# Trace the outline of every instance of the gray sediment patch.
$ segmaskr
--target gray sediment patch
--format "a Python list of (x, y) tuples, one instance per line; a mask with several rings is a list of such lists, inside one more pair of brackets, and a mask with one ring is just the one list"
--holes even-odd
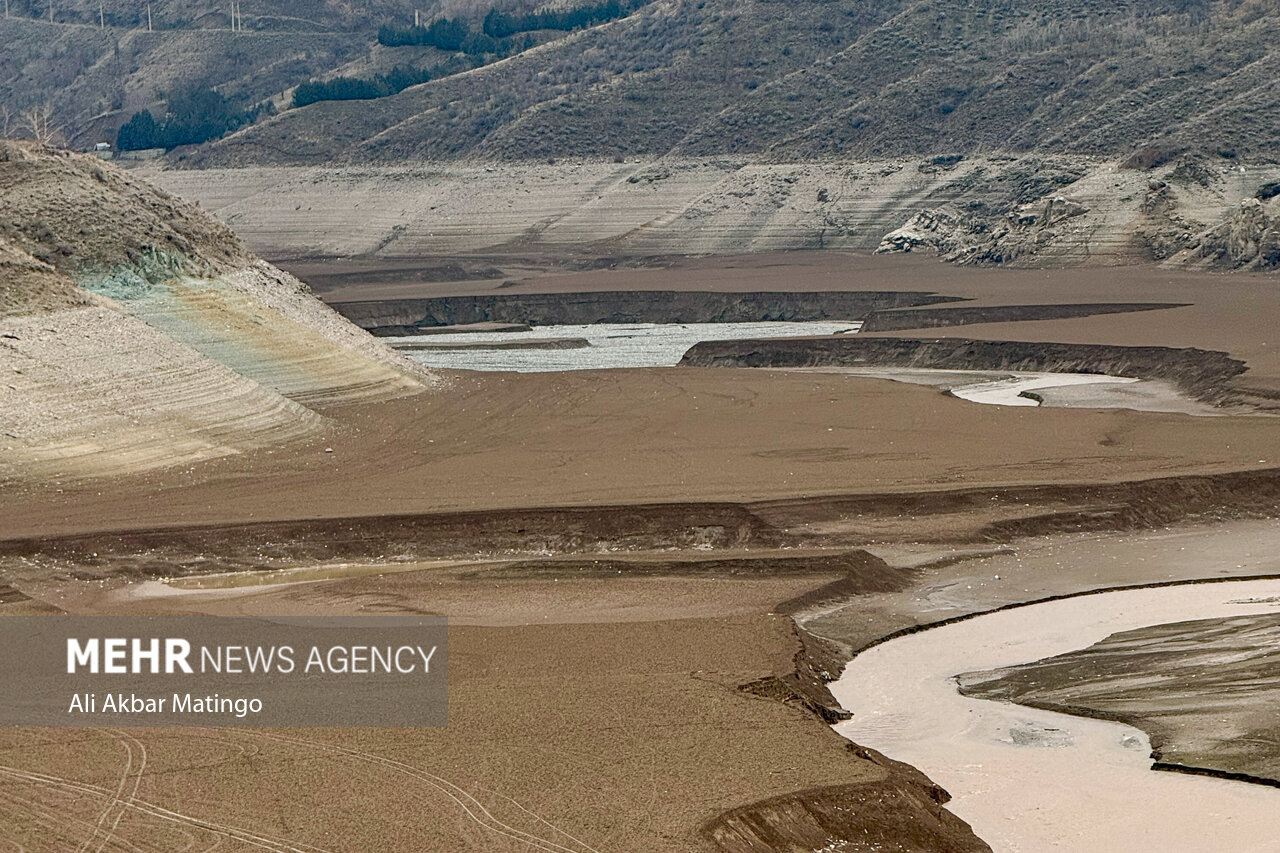
[(587, 348), (593, 345), (586, 338), (534, 338), (508, 341), (449, 342), (439, 343), (417, 343), (399, 342), (392, 344), (394, 349), (402, 351), (457, 350), (558, 350)]
[(447, 326), (419, 327), (415, 334), (426, 336), (435, 335), (447, 335), (472, 333), (481, 334), (527, 332), (532, 330), (531, 325), (524, 323), (513, 323), (485, 322), (481, 323), (464, 324)]

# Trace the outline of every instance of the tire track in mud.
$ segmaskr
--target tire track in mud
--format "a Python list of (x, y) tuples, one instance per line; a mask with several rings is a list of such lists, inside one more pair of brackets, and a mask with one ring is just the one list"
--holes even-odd
[[(57, 838), (69, 841), (77, 829), (97, 830), (97, 826), (86, 819), (78, 818), (63, 812), (57, 812), (42, 803), (6, 791), (0, 793), (0, 797), (9, 802), (15, 811), (21, 811), (36, 825), (49, 831)], [(126, 853), (170, 853), (170, 849), (150, 844), (144, 847), (121, 838), (115, 838), (110, 840), (112, 850), (126, 851)], [(15, 842), (11, 842), (20, 849), (26, 849)]]
[[(144, 743), (136, 738), (121, 731), (114, 730), (110, 733), (121, 742), (129, 752), (132, 760), (133, 751), (129, 747), (136, 747), (138, 756), (137, 767), (132, 773), (133, 784), (127, 801), (121, 802), (115, 818), (102, 843), (96, 848), (95, 853), (101, 853), (106, 841), (113, 837), (120, 822), (126, 810), (136, 799), (142, 776), (146, 769), (147, 763), (147, 751)], [(121, 787), (122, 789), (130, 774), (128, 764), (122, 775)]]
[(544, 824), (553, 831), (563, 836), (591, 853), (601, 853), (597, 849), (589, 845), (550, 822), (536, 813), (528, 809), (511, 797), (496, 791), (482, 787), (480, 789), (508, 801), (521, 811), (527, 814), (538, 822)]
[[(117, 738), (118, 742), (122, 745), (125, 751), (125, 762), (116, 789), (99, 815), (97, 822), (94, 824), (92, 832), (76, 849), (76, 853), (84, 853), (97, 837), (102, 830), (102, 826), (116, 806), (120, 801), (131, 771), (133, 762), (133, 750), (129, 743)], [(106, 842), (110, 840), (111, 834), (107, 833), (97, 850), (101, 851)]]
[[(125, 750), (125, 763), (116, 790), (111, 796), (106, 806), (100, 814), (91, 834), (77, 849), (75, 853), (86, 853), (101, 832), (103, 838), (94, 849), (94, 853), (101, 853), (106, 845), (111, 841), (127, 807), (136, 797), (142, 776), (146, 769), (147, 755), (145, 745), (137, 739), (118, 730), (109, 730), (104, 733), (115, 739)], [(121, 798), (131, 778), (133, 782), (131, 791), (127, 798)], [(104, 822), (109, 819), (114, 810), (115, 817), (108, 829), (103, 829)]]
[[(282, 839), (195, 817), (171, 810), (133, 797), (123, 803), (125, 809), (131, 809), (152, 817), (186, 827), (201, 829), (255, 847), (278, 853), (335, 853), (326, 849), (287, 839)], [(110, 789), (75, 780), (22, 770), (0, 764), (0, 776), (71, 792), (101, 796), (111, 796)]]
[(577, 846), (571, 847), (524, 831), (503, 822), (490, 813), (486, 807), (470, 793), (448, 780), (399, 761), (359, 750), (303, 739), (257, 732), (257, 736), (278, 742), (304, 746), (341, 755), (361, 761), (381, 765), (420, 781), (439, 791), (458, 805), (469, 819), (485, 829), (547, 853), (602, 853), (598, 849), (579, 841), (544, 819), (516, 804), (520, 808), (565, 837), (572, 839)]

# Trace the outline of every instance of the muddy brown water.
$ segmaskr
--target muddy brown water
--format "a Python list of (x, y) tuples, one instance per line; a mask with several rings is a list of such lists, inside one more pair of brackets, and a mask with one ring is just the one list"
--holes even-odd
[(1280, 807), (1280, 790), (1239, 782), (1151, 771), (1150, 743), (1144, 732), (1125, 725), (960, 696), (953, 677), (968, 671), (1016, 665), (1083, 648), (1121, 630), (1188, 620), (1279, 611), (1280, 579), (1185, 585), (1094, 594), (999, 611), (894, 639), (858, 654), (831, 688), (838, 701), (855, 716), (835, 728), (844, 737), (916, 766), (954, 796), (948, 807), (999, 853), (1038, 853), (1053, 850), (1099, 853), (1144, 850), (1183, 853), (1280, 850), (1274, 830)]

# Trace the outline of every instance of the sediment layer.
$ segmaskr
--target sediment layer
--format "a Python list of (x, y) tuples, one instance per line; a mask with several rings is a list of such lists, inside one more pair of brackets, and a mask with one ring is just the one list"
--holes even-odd
[(976, 837), (965, 823), (942, 807), (951, 798), (945, 791), (914, 770), (868, 750), (859, 750), (864, 756), (873, 755), (885, 765), (895, 765), (893, 775), (885, 781), (800, 791), (733, 809), (716, 817), (702, 828), (702, 835), (724, 853), (762, 853), (766, 851), (844, 849), (843, 844), (855, 843), (859, 846), (847, 849), (919, 851), (947, 851), (951, 853), (989, 853), (990, 847)]
[(260, 167), (160, 172), (153, 177), (169, 189), (200, 202), (236, 228), (255, 250), (271, 258), (362, 255), (395, 258), (452, 255), (544, 254), (629, 257), (813, 249), (853, 249), (936, 254), (966, 263), (1024, 266), (1104, 266), (1156, 262), (1186, 267), (1275, 269), (1277, 196), (1263, 200), (1254, 196), (1280, 174), (1275, 166), (1227, 158), (1175, 157), (1149, 169), (1124, 167), (1113, 159), (1080, 156), (973, 155), (956, 160), (908, 157), (857, 161), (755, 162), (749, 157), (702, 159), (502, 163), (369, 166), (356, 170), (334, 167)]
[(861, 331), (865, 333), (898, 330), (947, 327), (985, 323), (1049, 320), (1184, 307), (1186, 303), (1086, 303), (1078, 304), (1013, 305), (876, 311), (865, 319)]
[(392, 346), (398, 351), (467, 350), (485, 351), (494, 350), (560, 350), (589, 348), (592, 344), (585, 338), (575, 337), (573, 338), (525, 338), (507, 341), (454, 342), (444, 343), (424, 343), (420, 344), (400, 343)]
[[(509, 557), (514, 561), (533, 555), (651, 551), (677, 547), (711, 550), (793, 547), (858, 547), (874, 541), (990, 542), (1069, 531), (1135, 530), (1188, 520), (1280, 516), (1280, 468), (1249, 471), (1161, 478), (1106, 484), (1038, 485), (828, 496), (744, 503), (726, 502), (608, 505), (320, 519), (127, 530), (0, 540), (0, 565), (15, 566), (18, 561), (84, 575), (166, 576), (351, 561), (409, 561), (432, 558)], [(866, 592), (871, 575), (880, 583), (901, 584), (900, 571), (867, 554), (856, 559), (860, 585), (856, 591)], [(846, 593), (837, 587), (830, 596), (807, 596), (790, 604), (791, 610)]]
[(958, 339), (916, 339), (860, 337), (824, 338), (718, 341), (701, 342), (690, 349), (680, 363), (685, 366), (718, 367), (765, 367), (876, 366), (914, 368), (1076, 373), (1090, 373), (1169, 381), (1189, 395), (1208, 402), (1225, 402), (1242, 394), (1228, 383), (1246, 370), (1245, 363), (1224, 353), (1191, 348), (1147, 347)]
[(1117, 633), (1085, 649), (1014, 667), (965, 674), (960, 681), (962, 693), (980, 698), (1000, 699), (1052, 711), (1118, 721), (1148, 731), (1157, 768), (1280, 786), (1280, 748), (1277, 744), (1274, 716), (1260, 711), (1275, 706), (1276, 637), (1280, 634), (1280, 616), (1254, 615), (1159, 625)]
[(504, 294), (383, 301), (333, 303), (334, 309), (351, 321), (376, 335), (411, 335), (423, 328), (484, 323), (521, 323), (535, 325), (581, 325), (601, 323), (689, 323), (779, 321), (858, 320), (878, 310), (955, 301), (950, 297), (927, 292), (751, 292), (735, 293), (700, 291), (606, 291), (570, 294)]
[(311, 520), (96, 534), (59, 538), (38, 538), (0, 542), (0, 557), (30, 557), (94, 573), (124, 572), (135, 576), (184, 574), (310, 564), (320, 562), (418, 558), (486, 554), (574, 553), (626, 548), (768, 546), (791, 540), (743, 506), (728, 503), (565, 508)]

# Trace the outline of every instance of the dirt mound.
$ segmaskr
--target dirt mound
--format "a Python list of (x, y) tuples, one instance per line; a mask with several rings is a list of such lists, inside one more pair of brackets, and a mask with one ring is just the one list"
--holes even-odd
[(226, 226), (199, 210), (97, 159), (6, 140), (0, 144), (0, 368), (8, 380), (0, 390), (0, 478), (115, 473), (223, 455), (312, 435), (324, 428), (324, 417), (305, 406), (383, 399), (421, 390), (424, 375), (320, 303), (300, 281), (254, 258)]
[(69, 279), (55, 268), (0, 238), (0, 317), (46, 312), (57, 309), (88, 304), (90, 298)]
[(172, 274), (209, 275), (226, 272), (251, 261), (251, 256), (224, 224), (169, 194), (99, 160), (28, 143), (0, 140), (0, 191), (3, 195), (3, 216), (0, 220), (0, 232), (13, 246), (73, 277), (129, 265), (149, 280)]

